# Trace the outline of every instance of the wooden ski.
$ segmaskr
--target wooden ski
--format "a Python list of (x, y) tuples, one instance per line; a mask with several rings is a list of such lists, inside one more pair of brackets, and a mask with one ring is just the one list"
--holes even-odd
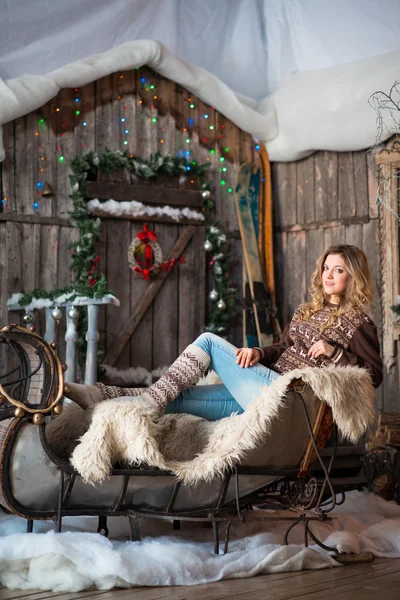
[(254, 170), (250, 163), (246, 163), (241, 166), (237, 176), (235, 188), (235, 202), (242, 242), (245, 269), (244, 278), (244, 300), (245, 304), (244, 327), (244, 344), (249, 347), (269, 345), (273, 340), (271, 293), (266, 289), (260, 261), (258, 247), (258, 217), (261, 180), (261, 169)]
[(278, 340), (282, 332), (277, 315), (274, 264), (273, 241), (273, 204), (272, 191), (271, 168), (268, 154), (266, 149), (262, 142), (259, 142), (260, 148), (261, 172), (261, 188), (259, 212), (259, 248), (260, 262), (265, 268), (265, 272), (266, 286), (271, 296), (273, 311), (272, 321), (274, 336), (274, 342)]

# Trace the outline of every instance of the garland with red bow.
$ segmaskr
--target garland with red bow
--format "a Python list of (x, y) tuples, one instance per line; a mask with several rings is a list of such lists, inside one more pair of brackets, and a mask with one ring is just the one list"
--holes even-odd
[(131, 243), (128, 250), (128, 261), (130, 266), (135, 274), (142, 276), (145, 280), (150, 281), (151, 276), (158, 271), (170, 271), (177, 265), (185, 262), (184, 256), (178, 259), (175, 258), (169, 261), (163, 261), (162, 251), (157, 239), (155, 232), (147, 229), (147, 224), (144, 224), (143, 230), (137, 234)]

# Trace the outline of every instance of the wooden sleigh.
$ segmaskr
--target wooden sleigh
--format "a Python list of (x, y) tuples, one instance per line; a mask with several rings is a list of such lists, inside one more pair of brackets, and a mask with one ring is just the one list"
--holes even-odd
[[(107, 518), (111, 516), (126, 516), (130, 522), (131, 540), (140, 540), (139, 519), (145, 517), (171, 520), (176, 530), (182, 521), (199, 521), (212, 523), (214, 539), (214, 552), (219, 553), (221, 525), (225, 526), (224, 552), (228, 551), (229, 531), (233, 522), (246, 520), (253, 504), (262, 504), (263, 508), (287, 509), (283, 516), (258, 510), (262, 520), (287, 520), (286, 545), (291, 531), (296, 524), (303, 524), (305, 545), (311, 539), (343, 562), (352, 562), (361, 558), (340, 554), (336, 548), (326, 546), (312, 533), (312, 521), (325, 521), (334, 507), (344, 501), (344, 492), (335, 490), (330, 476), (335, 456), (335, 447), (328, 463), (322, 459), (320, 451), (336, 428), (329, 405), (312, 396), (303, 381), (295, 381), (288, 393), (286, 402), (293, 403), (293, 410), (301, 410), (304, 423), (304, 435), (301, 444), (303, 455), (284, 468), (270, 467), (267, 451), (261, 464), (251, 465), (251, 459), (228, 470), (225, 475), (193, 487), (180, 483), (171, 472), (142, 465), (131, 467), (114, 465), (107, 480), (96, 488), (85, 483), (68, 461), (55, 454), (46, 436), (46, 429), (63, 411), (63, 368), (53, 347), (36, 334), (16, 325), (10, 325), (0, 330), (0, 343), (6, 345), (11, 369), (0, 377), (0, 502), (5, 509), (27, 520), (27, 532), (32, 532), (34, 520), (53, 520), (56, 531), (61, 532), (64, 516), (98, 516), (98, 532), (108, 535)], [(281, 437), (285, 423), (275, 426), (277, 436)], [(316, 463), (319, 469), (317, 474), (312, 468)], [(361, 560), (373, 558), (369, 554)], [(272, 444), (275, 433), (271, 431)]]

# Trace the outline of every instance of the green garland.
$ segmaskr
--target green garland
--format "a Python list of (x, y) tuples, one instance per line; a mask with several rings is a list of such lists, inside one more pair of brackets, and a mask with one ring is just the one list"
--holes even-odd
[(100, 226), (100, 219), (93, 219), (88, 215), (86, 196), (86, 180), (95, 180), (98, 171), (109, 173), (126, 167), (134, 177), (145, 179), (160, 180), (166, 177), (187, 175), (190, 169), (190, 176), (196, 179), (203, 196), (207, 238), (213, 245), (213, 257), (209, 260), (215, 288), (225, 305), (222, 309), (215, 305), (211, 308), (207, 330), (223, 334), (231, 323), (236, 311), (234, 294), (236, 289), (228, 285), (227, 275), (230, 269), (230, 254), (225, 252), (226, 238), (218, 222), (211, 223), (214, 206), (209, 183), (206, 176), (208, 165), (199, 165), (194, 161), (188, 162), (184, 157), (168, 155), (164, 156), (158, 152), (147, 161), (133, 156), (126, 152), (107, 150), (101, 153), (89, 152), (74, 159), (71, 164), (72, 172), (69, 178), (71, 184), (73, 208), (69, 214), (79, 230), (79, 237), (77, 241), (69, 245), (68, 249), (72, 250), (71, 271), (75, 272), (75, 280), (71, 286), (49, 292), (42, 289), (36, 289), (22, 295), (18, 302), (21, 307), (29, 305), (35, 299), (43, 298), (52, 300), (64, 293), (73, 292), (77, 295), (93, 298), (99, 298), (113, 291), (107, 290), (106, 277), (99, 272), (97, 266), (96, 245), (99, 240)]

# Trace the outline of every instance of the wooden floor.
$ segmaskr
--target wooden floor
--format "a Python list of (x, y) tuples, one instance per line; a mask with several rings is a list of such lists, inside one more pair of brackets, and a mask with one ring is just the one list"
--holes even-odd
[(12, 600), (26, 598), (30, 600), (43, 600), (47, 599), (70, 600), (89, 598), (95, 600), (199, 600), (220, 600), (224, 599), (257, 600), (293, 600), (297, 599), (326, 600), (400, 600), (400, 559), (377, 559), (373, 564), (356, 565), (317, 571), (308, 571), (257, 576), (249, 579), (225, 580), (211, 584), (179, 587), (137, 588), (126, 590), (113, 590), (105, 592), (91, 591), (76, 593), (31, 592), (0, 589), (0, 600)]

